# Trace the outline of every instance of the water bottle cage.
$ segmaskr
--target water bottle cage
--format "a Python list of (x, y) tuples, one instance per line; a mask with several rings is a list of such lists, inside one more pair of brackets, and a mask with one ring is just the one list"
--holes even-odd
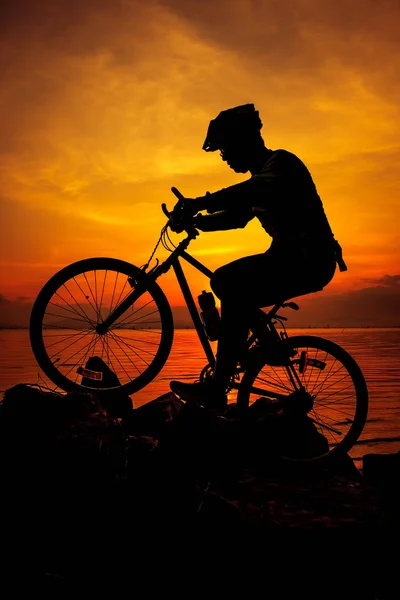
[(218, 340), (219, 336), (220, 316), (215, 304), (215, 300), (213, 294), (210, 292), (203, 291), (198, 297), (199, 306), (201, 310), (200, 317), (204, 327), (207, 336), (210, 341), (214, 341)]
[(217, 319), (217, 314), (213, 315), (213, 321), (212, 323), (201, 311), (200, 316), (205, 331), (207, 336), (210, 341), (214, 341), (218, 340), (219, 336), (219, 314)]

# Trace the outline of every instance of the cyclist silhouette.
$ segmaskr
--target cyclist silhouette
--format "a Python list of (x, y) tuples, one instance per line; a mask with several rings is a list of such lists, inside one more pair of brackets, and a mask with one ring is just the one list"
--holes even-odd
[(210, 280), (211, 288), (221, 302), (221, 319), (216, 356), (216, 362), (212, 378), (205, 382), (189, 383), (171, 381), (170, 388), (178, 396), (186, 401), (223, 411), (227, 404), (227, 390), (251, 326), (249, 319), (254, 309), (265, 307), (290, 298), (322, 290), (333, 278), (337, 264), (342, 271), (347, 269), (342, 257), (341, 248), (334, 237), (312, 177), (305, 165), (296, 155), (283, 149), (272, 150), (266, 147), (261, 134), (262, 123), (254, 104), (246, 104), (223, 111), (210, 122), (203, 148), (207, 152), (219, 151), (223, 160), (237, 173), (252, 173), (249, 179), (221, 190), (186, 201), (184, 209), (192, 211), (194, 228), (207, 232), (243, 228), (254, 218), (258, 218), (263, 228), (272, 240), (266, 252), (238, 259), (217, 269)]

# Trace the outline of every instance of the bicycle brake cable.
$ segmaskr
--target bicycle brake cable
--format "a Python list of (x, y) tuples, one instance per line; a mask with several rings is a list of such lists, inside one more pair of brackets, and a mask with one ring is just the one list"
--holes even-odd
[(176, 247), (173, 243), (168, 233), (168, 225), (166, 225), (162, 228), (160, 236), (148, 260), (145, 264), (140, 267), (140, 270), (145, 272), (147, 269), (160, 243), (162, 243), (163, 247), (171, 253)]
[(162, 243), (164, 248), (171, 252), (176, 248), (176, 246), (172, 241), (169, 235), (168, 231), (168, 227), (165, 227), (163, 231), (163, 238)]
[(166, 226), (162, 228), (160, 236), (148, 260), (145, 264), (140, 267), (140, 270), (145, 272), (147, 269), (159, 245), (162, 240), (164, 233), (165, 228), (166, 230)]

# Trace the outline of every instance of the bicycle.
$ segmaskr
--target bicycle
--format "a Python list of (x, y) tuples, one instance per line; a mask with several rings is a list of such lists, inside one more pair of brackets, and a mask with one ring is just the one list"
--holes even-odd
[[(188, 220), (182, 227), (187, 236), (175, 246), (168, 233), (178, 209), (185, 207), (185, 199), (176, 188), (171, 188), (178, 200), (173, 212), (168, 211), (165, 204), (160, 205), (168, 220), (147, 263), (140, 267), (119, 259), (100, 257), (80, 260), (60, 270), (42, 288), (33, 306), (30, 322), (30, 343), (38, 364), (51, 381), (64, 391), (94, 392), (99, 395), (120, 394), (133, 394), (147, 385), (156, 377), (166, 363), (173, 344), (174, 322), (170, 304), (157, 281), (160, 276), (173, 269), (207, 360), (199, 376), (201, 382), (212, 375), (215, 359), (211, 344), (181, 264), (181, 258), (209, 278), (213, 272), (187, 252), (188, 245), (200, 234)], [(358, 440), (366, 423), (368, 411), (368, 392), (363, 373), (353, 357), (346, 350), (329, 340), (312, 335), (289, 336), (284, 322), (288, 319), (278, 313), (283, 308), (298, 309), (299, 305), (286, 299), (272, 307), (268, 312), (258, 308), (247, 342), (247, 349), (231, 379), (230, 389), (237, 391), (236, 404), (240, 413), (244, 413), (260, 397), (292, 406), (311, 419), (317, 429), (328, 440), (328, 449), (316, 456), (308, 457), (303, 460), (319, 460), (347, 453)], [(91, 359), (98, 356), (114, 376), (104, 379), (101, 369), (91, 369)], [(160, 264), (156, 257), (154, 267), (149, 267), (160, 242), (171, 254)]]

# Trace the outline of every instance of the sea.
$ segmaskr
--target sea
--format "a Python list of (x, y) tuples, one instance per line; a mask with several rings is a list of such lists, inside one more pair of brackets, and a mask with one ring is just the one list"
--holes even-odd
[[(400, 451), (400, 328), (308, 328), (306, 329), (288, 329), (289, 336), (303, 334), (320, 336), (337, 343), (353, 356), (364, 373), (369, 393), (369, 406), (368, 419), (360, 438), (349, 454), (361, 472), (363, 456), (370, 453), (379, 454), (392, 454)], [(194, 329), (176, 329), (171, 353), (164, 367), (155, 380), (131, 396), (133, 407), (137, 408), (169, 392), (169, 383), (173, 378), (189, 382), (198, 379), (200, 372), (207, 362), (204, 352)], [(15, 385), (22, 383), (41, 385), (45, 389), (60, 391), (44, 374), (38, 366), (30, 345), (28, 329), (0, 329), (0, 398), (7, 389)], [(210, 344), (216, 351), (216, 342)]]

